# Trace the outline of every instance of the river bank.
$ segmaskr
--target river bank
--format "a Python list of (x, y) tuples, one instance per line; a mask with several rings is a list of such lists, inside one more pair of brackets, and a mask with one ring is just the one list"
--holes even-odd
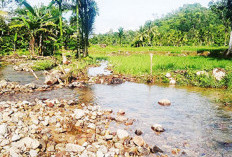
[[(64, 74), (59, 67), (48, 72), (62, 73), (58, 76), (61, 78), (62, 83), (57, 80), (54, 85), (45, 85), (51, 88), (40, 91), (33, 90), (31, 93), (25, 93), (5, 94), (0, 96), (0, 100), (4, 103), (11, 100), (10, 104), (20, 104), (26, 101), (26, 105), (22, 105), (24, 115), (28, 114), (27, 109), (34, 112), (37, 117), (47, 117), (42, 114), (44, 113), (56, 111), (53, 116), (49, 115), (49, 119), (55, 116), (68, 117), (70, 121), (77, 121), (69, 116), (76, 109), (80, 109), (92, 113), (88, 110), (88, 106), (101, 106), (102, 110), (112, 109), (113, 113), (110, 119), (106, 119), (108, 127), (104, 127), (110, 130), (108, 135), (118, 139), (117, 130), (126, 130), (130, 137), (129, 143), (133, 145), (133, 139), (136, 135), (134, 131), (139, 130), (143, 132), (142, 137), (146, 144), (145, 149), (136, 146), (136, 155), (141, 156), (140, 152), (147, 153), (149, 149), (150, 156), (203, 156), (219, 156), (222, 154), (225, 156), (230, 156), (231, 152), (230, 123), (231, 119), (231, 112), (219, 104), (215, 103), (209, 99), (210, 96), (215, 97), (215, 93), (213, 90), (210, 95), (204, 94), (204, 89), (201, 90), (189, 88), (189, 89), (177, 86), (150, 85), (138, 83), (134, 83), (136, 78), (112, 74), (112, 71), (108, 71), (106, 65), (102, 64), (98, 67), (86, 63), (85, 70), (76, 74), (77, 78), (67, 82), (60, 76)], [(6, 72), (3, 70), (5, 78), (16, 79), (20, 84), (25, 84), (36, 81), (35, 77), (30, 72), (18, 71), (13, 70), (13, 66), (5, 67)], [(131, 152), (127, 148), (132, 148), (122, 141), (117, 142), (113, 141), (106, 141), (111, 147), (107, 147), (107, 152), (103, 151), (103, 154), (111, 153), (111, 148), (122, 150), (121, 155), (124, 156)], [(161, 124), (166, 131), (161, 133), (154, 132), (150, 127), (155, 124)], [(168, 98), (171, 102), (171, 106), (162, 106), (158, 105), (158, 101), (164, 98)], [(45, 119), (38, 118), (39, 126), (43, 129), (55, 125), (52, 123), (47, 126), (43, 126)], [(75, 148), (81, 144), (65, 140), (62, 147), (65, 152), (67, 144), (75, 144)], [(29, 133), (29, 137), (38, 141), (41, 137), (41, 132), (36, 133), (36, 138)], [(55, 151), (50, 154), (55, 154), (62, 151), (58, 150), (59, 142), (54, 143)], [(126, 114), (118, 119), (117, 114), (118, 110), (123, 110)], [(43, 88), (46, 75), (42, 75), (37, 85), (41, 82)], [(70, 65), (61, 65), (64, 72), (69, 68), (76, 66)], [(84, 151), (82, 153), (96, 154), (101, 146), (92, 152)], [(69, 136), (69, 130), (62, 133), (58, 133), (64, 137)], [(63, 102), (67, 102), (71, 99), (74, 104), (64, 106)], [(164, 152), (152, 153), (153, 148), (157, 151), (157, 147)], [(37, 154), (50, 153), (41, 151), (41, 149), (37, 149)], [(89, 129), (87, 124), (89, 124), (88, 120), (83, 117), (86, 122), (85, 128)], [(72, 86), (80, 82), (84, 86)], [(6, 136), (9, 141), (13, 133)], [(99, 135), (100, 139), (104, 139), (106, 135)], [(35, 106), (28, 107), (28, 101)], [(38, 109), (33, 108), (45, 108), (40, 113)], [(30, 119), (24, 123), (32, 123)], [(58, 128), (65, 129), (58, 124)], [(80, 136), (79, 132), (73, 136)], [(122, 149), (116, 147), (124, 145)], [(101, 123), (101, 118), (96, 120)], [(127, 120), (122, 122), (116, 121), (119, 120)], [(104, 71), (106, 75), (100, 75)], [(6, 73), (11, 70), (12, 68), (12, 73)], [(92, 146), (91, 140), (88, 145)], [(53, 102), (47, 104), (46, 101)], [(52, 131), (51, 135), (56, 135)], [(31, 153), (35, 153), (34, 148)], [(109, 117), (103, 114), (103, 117)], [(23, 135), (21, 139), (25, 140)], [(31, 151), (21, 152), (28, 153)], [(83, 102), (86, 105), (82, 106)], [(10, 147), (12, 142), (9, 142)]]

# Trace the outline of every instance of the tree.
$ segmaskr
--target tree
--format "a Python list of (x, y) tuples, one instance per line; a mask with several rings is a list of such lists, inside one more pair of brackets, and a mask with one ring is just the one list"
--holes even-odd
[(122, 39), (124, 36), (124, 30), (121, 26), (118, 30), (118, 35), (120, 42), (121, 47), (122, 45)]
[[(47, 8), (34, 8), (28, 3), (25, 0), (20, 3), (21, 4), (22, 4), (27, 8), (25, 9), (29, 11), (21, 11), (19, 15), (18, 13), (18, 17), (12, 19), (15, 21), (15, 24), (11, 25), (10, 27), (11, 29), (16, 28), (26, 28), (30, 37), (29, 48), (30, 53), (31, 51), (31, 55), (35, 55), (36, 39), (37, 38), (39, 42), (38, 50), (40, 56), (42, 53), (42, 43), (43, 33), (49, 34), (55, 36), (53, 33), (54, 32), (51, 32), (49, 27), (53, 27), (57, 26), (51, 21), (52, 16), (48, 12)], [(15, 40), (18, 38), (16, 37), (15, 36), (16, 39)]]
[(218, 14), (220, 18), (223, 22), (226, 27), (230, 27), (231, 31), (230, 36), (229, 46), (228, 50), (225, 54), (225, 56), (228, 56), (232, 54), (232, 0), (220, 0), (216, 2), (212, 1), (209, 3), (211, 10)]
[(81, 37), (81, 44), (83, 51), (83, 56), (86, 57), (88, 56), (88, 54), (89, 38), (93, 30), (94, 27), (93, 27), (95, 20), (96, 16), (98, 13), (97, 3), (93, 0), (82, 0), (80, 1), (79, 12), (80, 31)]

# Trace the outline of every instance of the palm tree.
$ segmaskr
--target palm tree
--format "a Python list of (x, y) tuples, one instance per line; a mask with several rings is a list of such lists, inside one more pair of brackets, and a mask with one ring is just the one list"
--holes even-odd
[(83, 51), (83, 56), (86, 57), (88, 56), (89, 37), (93, 31), (93, 27), (95, 20), (95, 18), (98, 13), (97, 3), (93, 0), (80, 0), (79, 12), (79, 16), (80, 20), (79, 19), (80, 25), (81, 43), (81, 44)]
[(122, 39), (124, 35), (124, 30), (121, 26), (118, 30), (118, 36), (120, 40), (120, 46), (122, 46)]
[(76, 33), (77, 43), (76, 48), (77, 50), (76, 57), (79, 58), (81, 57), (80, 52), (81, 54), (80, 49), (80, 33), (79, 18), (79, 8), (81, 4), (81, 0), (71, 0), (72, 2), (71, 8), (76, 17)]

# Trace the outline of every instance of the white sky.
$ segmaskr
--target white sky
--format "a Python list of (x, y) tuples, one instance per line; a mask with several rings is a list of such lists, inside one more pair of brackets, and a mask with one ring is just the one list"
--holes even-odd
[[(99, 15), (96, 19), (95, 28), (95, 33), (103, 33), (108, 32), (111, 28), (115, 31), (121, 26), (127, 30), (130, 29), (137, 29), (142, 25), (148, 20), (151, 20), (158, 16), (159, 17), (173, 11), (177, 9), (185, 4), (199, 3), (206, 7), (207, 7), (210, 0), (96, 0), (97, 3), (99, 8)], [(30, 4), (35, 5), (42, 3), (47, 4), (51, 1), (49, 0), (27, 0)]]

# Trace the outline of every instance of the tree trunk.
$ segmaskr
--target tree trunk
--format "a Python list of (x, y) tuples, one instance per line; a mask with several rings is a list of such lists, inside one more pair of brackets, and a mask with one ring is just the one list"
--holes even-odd
[(232, 54), (232, 30), (230, 34), (229, 48), (225, 55), (226, 56), (228, 56)]
[(77, 27), (77, 52), (76, 56), (77, 58), (81, 58), (80, 49), (80, 38), (79, 23), (79, 0), (76, 0), (76, 13)]
[(34, 35), (33, 37), (32, 35), (29, 45), (29, 50), (32, 56), (34, 55), (35, 41)]
[(42, 34), (40, 34), (39, 49), (39, 55), (42, 55)]
[(59, 22), (60, 36), (60, 41), (62, 49), (63, 50), (64, 50), (63, 41), (63, 32), (62, 19), (62, 8), (60, 3), (59, 5)]
[(14, 55), (16, 52), (16, 42), (14, 42)]

